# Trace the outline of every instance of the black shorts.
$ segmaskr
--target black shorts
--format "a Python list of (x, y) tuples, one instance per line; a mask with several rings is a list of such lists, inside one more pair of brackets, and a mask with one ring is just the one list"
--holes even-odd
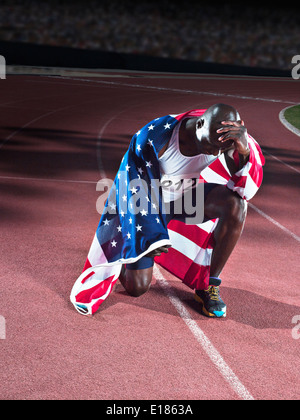
[[(154, 257), (150, 257), (144, 256), (134, 263), (130, 264), (126, 264), (126, 269), (133, 270), (144, 269), (152, 267), (154, 264)], [(186, 214), (183, 207), (181, 214), (177, 214), (173, 211), (175, 206), (173, 201), (170, 204), (170, 213), (166, 214), (167, 224), (172, 220), (176, 220), (184, 222), (187, 217), (191, 217), (194, 215)], [(220, 184), (208, 183), (204, 183), (204, 202), (205, 202), (210, 191), (216, 187), (221, 185)], [(204, 217), (203, 223), (209, 220)]]

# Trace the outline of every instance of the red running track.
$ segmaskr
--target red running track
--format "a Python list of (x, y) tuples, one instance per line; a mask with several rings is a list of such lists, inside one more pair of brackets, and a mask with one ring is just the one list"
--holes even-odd
[[(285, 399), (298, 399), (300, 395), (300, 372), (299, 368), (300, 332), (293, 320), (300, 324), (299, 262), (299, 203), (300, 139), (281, 125), (278, 116), (282, 109), (299, 101), (300, 83), (291, 79), (273, 79), (241, 77), (104, 72), (54, 77), (11, 75), (1, 81), (0, 116), (1, 267), (0, 324), (0, 394), (2, 399), (95, 399), (126, 400)], [(223, 297), (228, 305), (228, 319), (210, 320), (199, 314), (191, 292), (177, 279), (163, 270), (156, 270), (151, 290), (140, 298), (130, 298), (119, 284), (94, 317), (89, 319), (78, 314), (69, 301), (70, 290), (81, 271), (98, 222), (96, 182), (104, 176), (113, 178), (132, 134), (152, 118), (170, 113), (180, 113), (190, 109), (207, 107), (216, 102), (229, 103), (238, 108), (250, 132), (260, 142), (266, 157), (264, 184), (251, 203), (244, 232), (223, 273)]]

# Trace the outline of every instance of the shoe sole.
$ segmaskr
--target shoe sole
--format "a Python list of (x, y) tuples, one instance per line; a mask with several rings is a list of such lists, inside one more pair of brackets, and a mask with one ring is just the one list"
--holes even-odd
[(196, 301), (202, 305), (202, 307), (201, 309), (203, 314), (208, 317), (212, 318), (226, 318), (226, 308), (225, 311), (216, 311), (213, 313), (211, 313), (205, 308), (203, 300), (195, 293), (194, 297), (195, 301)]

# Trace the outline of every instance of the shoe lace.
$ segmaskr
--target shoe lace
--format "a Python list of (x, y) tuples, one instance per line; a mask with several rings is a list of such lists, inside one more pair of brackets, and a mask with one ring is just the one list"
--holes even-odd
[(208, 294), (209, 293), (211, 301), (212, 300), (218, 301), (219, 299), (219, 286), (212, 286), (211, 284), (207, 290)]

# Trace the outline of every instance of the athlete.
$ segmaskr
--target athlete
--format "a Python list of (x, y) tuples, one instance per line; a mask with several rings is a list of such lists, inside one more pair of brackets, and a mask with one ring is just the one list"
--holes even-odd
[[(210, 164), (223, 153), (229, 170), (232, 175), (242, 168), (248, 162), (250, 151), (248, 144), (247, 130), (236, 109), (231, 106), (223, 104), (212, 105), (201, 117), (193, 117), (184, 119), (177, 126), (170, 141), (163, 148), (158, 155), (160, 168), (163, 178), (176, 180), (181, 179), (194, 177), (198, 179), (202, 170)], [(215, 243), (211, 261), (209, 286), (206, 290), (195, 290), (195, 300), (201, 303), (203, 314), (212, 317), (226, 317), (226, 306), (221, 297), (219, 287), (221, 283), (220, 275), (240, 236), (244, 226), (247, 210), (247, 203), (241, 196), (222, 185), (214, 184), (204, 184), (204, 220), (219, 219), (214, 235)], [(168, 252), (168, 246), (162, 246), (153, 251), (133, 264), (123, 265), (119, 279), (128, 293), (133, 296), (140, 296), (148, 290), (152, 281), (154, 258), (164, 252)], [(164, 200), (173, 203), (180, 199), (174, 190), (165, 188), (163, 192)], [(186, 214), (177, 215), (172, 213), (166, 216), (168, 221), (172, 219), (183, 220)], [(234, 150), (238, 152), (238, 162), (233, 159)]]
[[(157, 262), (181, 278), (184, 283), (194, 291), (194, 299), (200, 303), (202, 312), (209, 317), (226, 317), (226, 305), (220, 295), (221, 273), (242, 233), (247, 213), (247, 201), (254, 196), (261, 184), (264, 159), (258, 144), (249, 134), (238, 112), (234, 107), (224, 104), (215, 104), (206, 110), (196, 109), (183, 114), (160, 117), (148, 123), (132, 137), (129, 147), (123, 158), (108, 197), (82, 274), (76, 281), (71, 293), (71, 300), (77, 310), (84, 315), (95, 313), (101, 304), (109, 295), (118, 279), (130, 295), (137, 297), (148, 291), (152, 281), (154, 258), (159, 257)], [(178, 244), (178, 237), (185, 238), (185, 233), (196, 239), (191, 253), (188, 240)], [(184, 261), (179, 274), (172, 270), (181, 257)], [(207, 221), (213, 221), (211, 230), (207, 230)], [(186, 208), (185, 203), (188, 195), (191, 206)], [(159, 199), (159, 205), (153, 198), (153, 191)], [(191, 180), (190, 188), (183, 187)], [(174, 219), (185, 223), (176, 223), (174, 228)], [(158, 181), (158, 186), (152, 181)]]

